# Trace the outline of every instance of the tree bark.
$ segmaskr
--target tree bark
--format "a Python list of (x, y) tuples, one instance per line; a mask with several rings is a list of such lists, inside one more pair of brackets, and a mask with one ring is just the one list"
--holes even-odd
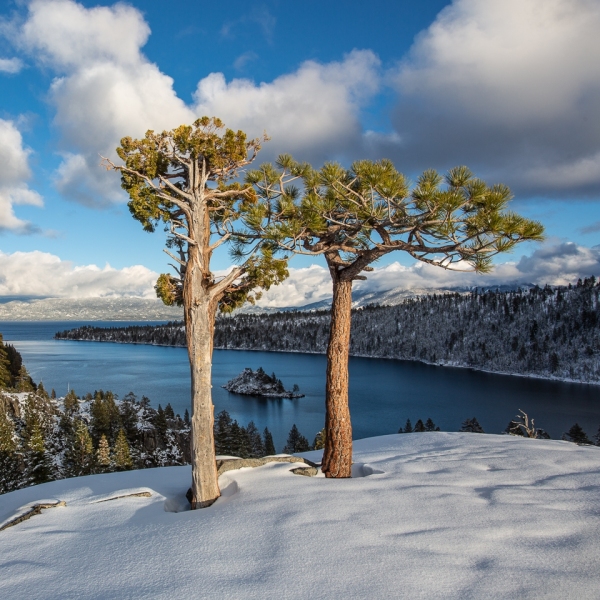
[(215, 310), (207, 294), (205, 298), (199, 298), (196, 293), (196, 304), (184, 302), (188, 353), (191, 373), (191, 413), (192, 501), (192, 509), (208, 507), (220, 496), (217, 473), (214, 441), (214, 407), (212, 403), (211, 381), (214, 321)]
[(335, 276), (333, 282), (333, 298), (331, 316), (330, 337), (327, 352), (326, 393), (326, 417), (325, 426), (326, 438), (322, 466), (323, 473), (329, 478), (351, 478), (352, 452), (352, 431), (348, 399), (348, 367), (351, 323), (351, 302), (352, 280), (341, 281)]
[(192, 494), (191, 509), (204, 508), (213, 504), (220, 495), (216, 462), (214, 439), (214, 407), (212, 401), (212, 386), (211, 382), (214, 327), (218, 299), (211, 294), (212, 278), (209, 267), (210, 255), (208, 248), (210, 240), (210, 225), (208, 209), (201, 198), (198, 203), (193, 224), (194, 237), (197, 245), (190, 248), (188, 262), (186, 266), (183, 292), (186, 338), (191, 374), (191, 424)]

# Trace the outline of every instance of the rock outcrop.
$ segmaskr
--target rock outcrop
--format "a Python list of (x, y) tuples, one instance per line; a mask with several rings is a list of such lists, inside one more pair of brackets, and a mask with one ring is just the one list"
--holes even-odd
[(231, 380), (222, 387), (230, 392), (245, 395), (275, 398), (297, 398), (304, 397), (304, 394), (300, 394), (296, 385), (293, 391), (286, 391), (281, 381), (273, 373), (272, 377), (265, 373), (263, 369), (259, 367), (256, 372), (249, 368), (245, 368), (239, 375)]

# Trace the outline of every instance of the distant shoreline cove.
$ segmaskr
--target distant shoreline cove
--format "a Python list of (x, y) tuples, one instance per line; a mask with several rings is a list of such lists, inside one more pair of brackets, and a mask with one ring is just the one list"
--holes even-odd
[[(585, 381), (566, 378), (541, 376), (536, 374), (518, 373), (499, 371), (495, 371), (457, 363), (449, 362), (433, 362), (422, 359), (414, 359), (387, 357), (350, 353), (351, 357), (381, 360), (387, 360), (409, 362), (416, 362), (430, 366), (466, 369), (490, 374), (524, 378), (529, 379), (536, 379), (544, 381), (585, 385), (600, 386), (600, 381)], [(71, 339), (55, 338), (59, 341), (96, 342), (97, 343), (109, 343), (127, 345), (154, 346), (172, 348), (181, 348), (185, 349), (185, 346), (168, 344), (164, 344), (110, 340), (77, 339), (69, 338)], [(326, 352), (310, 351), (272, 350), (264, 348), (238, 348), (215, 346), (214, 350), (226, 350), (246, 352), (261, 352), (295, 354), (318, 355), (324, 356)]]

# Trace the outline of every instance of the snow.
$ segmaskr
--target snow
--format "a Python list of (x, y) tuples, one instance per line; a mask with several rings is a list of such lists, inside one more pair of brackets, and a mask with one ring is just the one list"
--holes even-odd
[[(0, 496), (0, 526), (39, 500), (66, 501), (66, 507), (44, 509), (42, 513), (0, 533), (0, 598), (280, 598), (578, 598), (599, 598), (600, 449), (565, 442), (480, 434), (431, 432), (378, 437), (354, 442), (354, 479), (336, 480), (295, 476), (289, 471), (298, 464), (271, 463), (261, 467), (228, 472), (219, 479), (224, 494), (210, 509), (187, 511), (184, 495), (190, 483), (190, 467), (170, 467), (61, 480)], [(319, 452), (304, 453), (305, 457), (319, 461)], [(149, 491), (150, 497), (126, 495)]]

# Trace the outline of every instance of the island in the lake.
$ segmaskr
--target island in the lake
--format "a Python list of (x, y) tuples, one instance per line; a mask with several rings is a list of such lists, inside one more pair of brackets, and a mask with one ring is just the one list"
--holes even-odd
[(299, 393), (298, 385), (294, 385), (293, 391), (286, 391), (280, 379), (279, 381), (274, 373), (270, 376), (260, 367), (255, 371), (249, 368), (245, 368), (240, 374), (222, 386), (229, 392), (246, 395), (274, 398), (287, 398), (292, 399), (304, 397), (304, 394)]

